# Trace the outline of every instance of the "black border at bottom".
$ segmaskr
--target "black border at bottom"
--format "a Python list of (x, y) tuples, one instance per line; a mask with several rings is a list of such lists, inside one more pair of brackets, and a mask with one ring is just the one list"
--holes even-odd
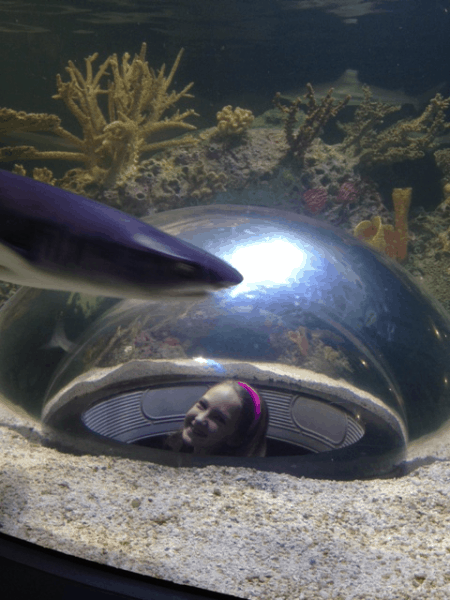
[(39, 600), (189, 600), (203, 599), (220, 600), (235, 599), (235, 596), (213, 592), (190, 586), (185, 586), (99, 564), (55, 551), (0, 533), (0, 565), (2, 597), (14, 600), (30, 599)]

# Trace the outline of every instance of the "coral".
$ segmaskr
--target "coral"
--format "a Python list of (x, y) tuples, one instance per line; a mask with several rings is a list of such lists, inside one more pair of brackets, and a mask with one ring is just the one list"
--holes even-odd
[(407, 254), (408, 232), (408, 216), (412, 193), (412, 188), (394, 188), (392, 194), (395, 217), (395, 228), (391, 225), (382, 223), (380, 215), (374, 216), (370, 221), (366, 220), (361, 222), (355, 227), (353, 232), (356, 237), (366, 242), (373, 247), (400, 261), (406, 260)]
[(318, 103), (315, 96), (313, 88), (311, 84), (307, 84), (307, 92), (304, 97), (306, 108), (306, 114), (304, 120), (295, 134), (294, 130), (297, 120), (297, 115), (299, 108), (303, 101), (300, 96), (288, 106), (284, 106), (281, 102), (281, 96), (278, 92), (273, 101), (274, 105), (285, 114), (284, 128), (286, 139), (291, 153), (302, 161), (307, 150), (330, 118), (335, 117), (338, 113), (350, 100), (350, 95), (336, 104), (333, 95), (333, 88), (331, 88), (324, 98)]
[(232, 105), (226, 105), (221, 111), (217, 112), (217, 132), (223, 136), (240, 136), (250, 127), (254, 120), (254, 116), (251, 111), (238, 107), (233, 110)]
[(434, 152), (434, 156), (437, 167), (441, 170), (443, 174), (446, 181), (450, 183), (450, 148), (444, 148)]
[(435, 146), (436, 137), (445, 133), (450, 129), (450, 123), (445, 123), (445, 113), (450, 105), (450, 99), (438, 94), (431, 100), (421, 115), (414, 119), (404, 119), (379, 132), (378, 126), (382, 124), (385, 116), (397, 111), (400, 107), (372, 101), (370, 89), (366, 85), (364, 99), (356, 111), (354, 122), (344, 125), (340, 124), (341, 129), (346, 133), (342, 146), (344, 150), (351, 152), (358, 160), (360, 164), (367, 166), (388, 165), (407, 160), (415, 160), (424, 156), (426, 151), (432, 150)]
[[(168, 91), (178, 67), (183, 51), (179, 53), (167, 77), (164, 64), (156, 75), (145, 60), (146, 48), (145, 42), (130, 64), (130, 54), (124, 53), (120, 65), (117, 55), (110, 56), (99, 67), (94, 76), (93, 65), (98, 53), (86, 58), (86, 76), (70, 60), (67, 69), (70, 81), (66, 82), (57, 74), (57, 93), (53, 98), (63, 100), (67, 107), (80, 123), (83, 136), (78, 137), (61, 127), (59, 118), (53, 115), (28, 115), (5, 109), (0, 114), (0, 130), (14, 127), (23, 131), (49, 131), (73, 145), (74, 151), (41, 152), (33, 147), (2, 148), (0, 155), (0, 160), (35, 159), (58, 159), (82, 162), (85, 167), (73, 170), (61, 181), (65, 187), (80, 192), (90, 183), (108, 186), (123, 182), (130, 174), (135, 173), (142, 154), (177, 145), (196, 142), (194, 138), (187, 136), (180, 139), (160, 139), (178, 130), (192, 130), (196, 127), (184, 121), (196, 113), (191, 108), (183, 112), (173, 111), (175, 104), (183, 98), (193, 98), (189, 91), (194, 83), (189, 84), (180, 92)], [(106, 87), (102, 87), (103, 80), (110, 75)]]
[(33, 168), (33, 178), (38, 181), (52, 185), (56, 185), (56, 180), (53, 176), (52, 171), (45, 167), (41, 168)]
[(443, 196), (443, 206), (448, 206), (450, 203), (450, 148), (444, 148), (434, 152), (434, 156), (436, 164), (442, 173), (443, 177), (442, 177), (441, 181)]
[(203, 164), (199, 164), (190, 169), (191, 170), (186, 169), (187, 180), (190, 186), (191, 190), (189, 194), (191, 198), (200, 201), (210, 200), (214, 194), (220, 191), (226, 191), (225, 185), (227, 178), (225, 174), (221, 172), (218, 173), (208, 168)]
[(299, 366), (336, 378), (343, 377), (348, 381), (349, 377), (353, 370), (351, 365), (343, 352), (325, 343), (320, 338), (321, 332), (313, 331), (304, 326), (299, 326), (295, 331), (282, 329), (277, 327), (278, 331), (270, 334), (270, 341), (273, 348), (281, 352), (277, 360), (282, 363)]
[(349, 181), (347, 181), (342, 183), (334, 200), (337, 204), (351, 204), (355, 202), (359, 196), (359, 192), (355, 184)]
[(326, 187), (330, 196), (333, 197), (337, 195), (343, 183), (349, 180), (350, 176), (352, 182), (356, 184), (359, 177), (354, 171), (355, 166), (358, 162), (347, 153), (343, 152), (340, 145), (327, 145), (318, 137), (312, 144), (305, 154), (301, 174), (301, 182), (305, 187), (312, 188)]
[[(152, 200), (153, 208), (159, 211), (195, 204), (209, 200), (215, 193), (226, 190), (227, 175), (221, 171), (216, 171), (200, 152), (195, 151), (186, 157), (182, 154), (165, 155), (157, 158), (152, 158), (143, 164), (143, 171), (145, 168), (146, 176), (137, 179), (148, 182), (148, 193)], [(131, 181), (126, 184), (126, 189), (135, 184)]]
[(307, 190), (303, 193), (303, 199), (309, 212), (313, 214), (319, 213), (324, 208), (328, 198), (328, 191), (324, 188), (315, 188)]
[(444, 148), (434, 152), (434, 156), (437, 167), (441, 170), (443, 176), (441, 180), (444, 198), (444, 202), (448, 203), (450, 199), (450, 148)]
[(338, 122), (338, 127), (346, 134), (343, 143), (344, 149), (353, 146), (355, 154), (360, 154), (367, 147), (375, 143), (377, 136), (376, 126), (382, 124), (386, 116), (401, 109), (401, 105), (392, 105), (381, 102), (372, 101), (372, 93), (369, 86), (364, 85), (363, 90), (364, 96), (363, 100), (356, 109), (353, 121), (345, 124)]
[(311, 367), (309, 364), (305, 364), (305, 368), (312, 368), (320, 373), (325, 373), (332, 377), (345, 377), (348, 381), (349, 373), (353, 373), (353, 368), (345, 355), (342, 351), (334, 349), (332, 346), (327, 345), (320, 341), (318, 341), (314, 350), (314, 355), (311, 361)]
[[(6, 108), (0, 108), (0, 140), (2, 135), (6, 135), (17, 132), (24, 132), (28, 133), (39, 132), (48, 132), (67, 139), (66, 134), (70, 136), (61, 126), (61, 121), (58, 116), (44, 113), (39, 114), (31, 113), (27, 113)], [(0, 149), (0, 162), (6, 162), (16, 160), (45, 159), (51, 160), (56, 159), (60, 159), (80, 161), (83, 160), (83, 154), (79, 152), (55, 150), (43, 151), (38, 150), (33, 146), (5, 146)]]
[(445, 183), (443, 186), (443, 188), (444, 202), (448, 205), (450, 201), (450, 183)]
[[(56, 185), (57, 181), (54, 177), (52, 171), (45, 167), (43, 168), (34, 168), (32, 173), (33, 179), (46, 183), (50, 185)], [(23, 165), (17, 164), (13, 168), (12, 172), (19, 175), (24, 176), (28, 175)]]
[(25, 176), (26, 176), (27, 173), (25, 167), (24, 169), (23, 165), (17, 164), (15, 164), (12, 170), (12, 172), (18, 175)]
[(217, 122), (218, 120), (217, 128), (218, 132), (223, 135), (240, 135), (248, 129), (254, 120), (254, 116), (250, 110), (243, 109), (239, 107), (233, 109), (231, 105), (227, 105), (222, 110), (217, 112)]
[(61, 121), (56, 115), (28, 113), (21, 111), (19, 112), (12, 109), (4, 108), (0, 108), (0, 137), (17, 131), (28, 132), (52, 132), (60, 126)]
[(440, 252), (450, 253), (450, 229), (449, 227), (446, 231), (442, 232), (439, 233), (437, 237), (441, 245)]
[(297, 346), (299, 350), (301, 355), (305, 357), (308, 355), (309, 347), (309, 342), (306, 327), (300, 326), (294, 331), (288, 331), (287, 334), (290, 341), (294, 342)]
[(257, 197), (251, 196), (252, 190), (264, 186), (264, 190), (272, 185), (272, 178), (278, 171), (279, 163), (285, 155), (287, 148), (284, 141), (282, 132), (253, 127), (235, 143), (211, 134), (215, 128), (210, 128), (194, 148), (176, 147), (155, 155), (141, 163), (139, 175), (132, 177), (121, 187), (114, 190), (118, 194), (114, 204), (129, 212), (130, 206), (133, 213), (140, 217), (147, 212), (155, 212), (207, 202), (218, 192), (237, 190), (246, 190), (240, 195), (236, 194), (233, 201), (254, 202)]
[(412, 192), (412, 188), (393, 188), (392, 197), (394, 208), (395, 217), (394, 238), (395, 258), (400, 261), (406, 259), (407, 254), (408, 232), (408, 215), (411, 202)]
[(450, 210), (448, 205), (441, 205), (436, 211), (418, 211), (413, 219), (409, 223), (409, 228), (411, 232), (411, 246), (408, 261), (405, 266), (411, 275), (416, 278), (422, 287), (441, 303), (446, 311), (450, 311)]
[(355, 237), (364, 241), (373, 247), (388, 254), (387, 247), (391, 240), (390, 237), (394, 230), (392, 225), (382, 223), (380, 216), (376, 215), (370, 220), (366, 220), (362, 221), (355, 227), (354, 232)]

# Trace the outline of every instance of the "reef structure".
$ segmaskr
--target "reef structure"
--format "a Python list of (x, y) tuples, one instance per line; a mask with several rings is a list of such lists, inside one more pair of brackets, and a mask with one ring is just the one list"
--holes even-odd
[[(341, 101), (336, 104), (333, 95), (333, 88), (331, 88), (323, 99), (319, 103), (316, 98), (313, 87), (309, 82), (307, 85), (307, 91), (304, 97), (299, 97), (288, 106), (281, 104), (281, 94), (277, 93), (273, 101), (274, 106), (280, 110), (285, 116), (284, 125), (284, 130), (290, 153), (302, 161), (306, 152), (310, 147), (313, 142), (319, 135), (325, 125), (331, 118), (336, 117), (340, 110), (346, 106), (351, 98), (349, 94)], [(297, 121), (297, 117), (301, 103), (306, 103), (306, 113), (303, 121), (300, 125), (296, 132), (294, 132)]]
[(445, 121), (445, 115), (450, 105), (450, 98), (445, 98), (439, 93), (432, 99), (423, 111), (421, 115), (413, 119), (402, 119), (387, 128), (381, 128), (385, 118), (389, 115), (400, 110), (401, 106), (372, 101), (372, 92), (368, 86), (364, 86), (364, 99), (357, 109), (353, 121), (346, 124), (338, 123), (345, 136), (342, 146), (343, 150), (353, 156), (360, 165), (367, 167), (373, 167), (379, 165), (389, 165), (406, 160), (414, 160), (424, 157), (427, 152), (436, 149), (436, 138), (450, 131), (450, 123)]
[(394, 206), (395, 220), (395, 226), (388, 224), (383, 224), (380, 216), (376, 215), (370, 220), (361, 221), (354, 229), (354, 235), (360, 239), (391, 257), (399, 261), (404, 261), (407, 257), (408, 231), (408, 215), (411, 202), (412, 192), (412, 188), (394, 188), (392, 192), (392, 198)]
[[(8, 109), (0, 109), (0, 131), (9, 132), (14, 130), (51, 132), (73, 146), (74, 150), (41, 151), (32, 146), (3, 147), (0, 151), (0, 161), (8, 161), (38, 159), (58, 159), (84, 163), (82, 168), (69, 170), (58, 185), (82, 193), (87, 185), (94, 183), (108, 188), (119, 184), (136, 171), (142, 155), (170, 147), (197, 142), (191, 135), (173, 139), (173, 131), (197, 129), (185, 120), (189, 117), (198, 116), (192, 108), (181, 112), (173, 109), (181, 99), (194, 97), (189, 93), (194, 83), (189, 83), (179, 92), (169, 90), (183, 54), (183, 49), (179, 52), (169, 73), (165, 75), (165, 64), (156, 74), (146, 60), (146, 44), (142, 43), (140, 52), (130, 61), (130, 55), (125, 52), (120, 63), (116, 53), (107, 58), (94, 74), (93, 63), (98, 57), (98, 52), (85, 59), (86, 67), (84, 76), (71, 60), (66, 68), (70, 81), (63, 81), (61, 75), (57, 75), (57, 93), (53, 98), (62, 100), (81, 125), (82, 137), (78, 137), (62, 127), (58, 116), (45, 114), (29, 114)], [(102, 84), (107, 76), (106, 87)]]

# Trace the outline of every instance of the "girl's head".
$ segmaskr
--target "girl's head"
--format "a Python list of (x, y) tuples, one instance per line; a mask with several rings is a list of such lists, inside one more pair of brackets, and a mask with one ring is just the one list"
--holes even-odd
[(253, 388), (245, 383), (231, 380), (227, 380), (210, 388), (189, 410), (186, 415), (182, 430), (182, 440), (185, 445), (192, 448), (194, 453), (203, 454), (220, 454), (240, 456), (263, 456), (265, 451), (265, 440), (268, 424), (268, 413), (266, 405)]

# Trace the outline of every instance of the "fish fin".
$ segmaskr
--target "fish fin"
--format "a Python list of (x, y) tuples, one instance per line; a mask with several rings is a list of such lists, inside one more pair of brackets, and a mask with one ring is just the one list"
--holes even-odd
[(67, 337), (65, 332), (62, 318), (58, 318), (53, 334), (49, 342), (42, 346), (41, 349), (49, 349), (60, 348), (66, 352), (69, 352), (74, 349), (75, 343), (70, 341)]

